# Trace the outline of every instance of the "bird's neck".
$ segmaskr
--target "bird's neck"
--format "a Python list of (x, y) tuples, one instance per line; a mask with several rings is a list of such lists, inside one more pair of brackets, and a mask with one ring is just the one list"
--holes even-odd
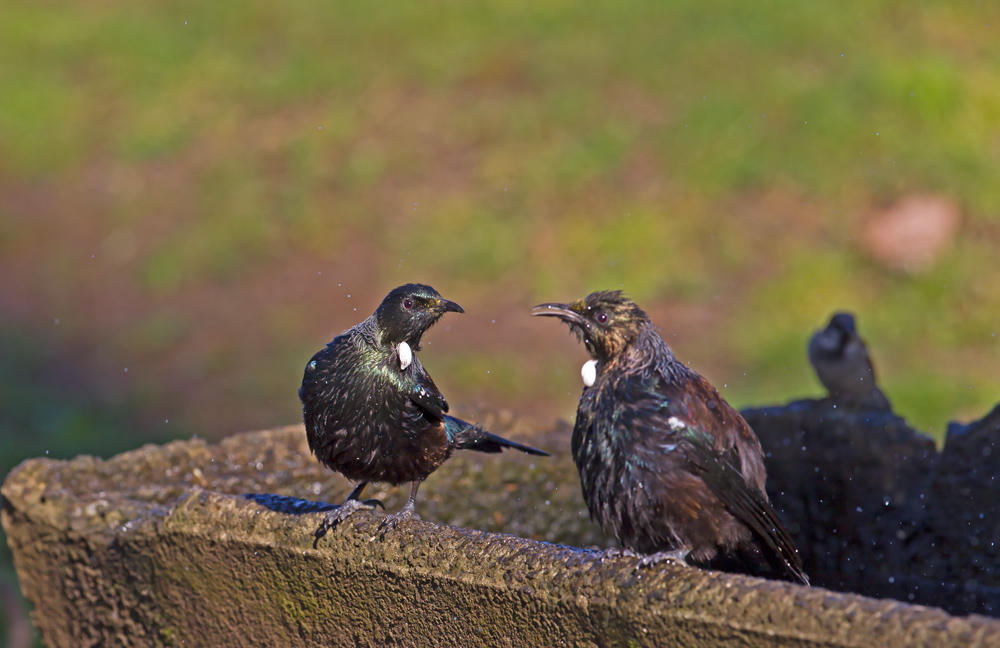
[(390, 334), (380, 329), (376, 328), (376, 339), (374, 343), (381, 348), (391, 352), (395, 350), (402, 342), (406, 342), (413, 352), (421, 350), (421, 342), (422, 332), (402, 337), (397, 334)]
[(378, 329), (374, 314), (354, 327), (353, 331), (358, 335), (373, 343), (377, 342), (378, 334)]
[(394, 347), (385, 340), (385, 333), (378, 326), (374, 315), (357, 325), (353, 330), (353, 337), (355, 344), (360, 347), (365, 346), (378, 351), (391, 353)]
[(663, 340), (657, 328), (651, 324), (643, 324), (632, 342), (622, 352), (611, 358), (598, 360), (602, 370), (614, 369), (618, 371), (635, 372), (641, 372), (660, 369), (661, 373), (672, 372), (673, 366), (678, 364), (673, 352)]

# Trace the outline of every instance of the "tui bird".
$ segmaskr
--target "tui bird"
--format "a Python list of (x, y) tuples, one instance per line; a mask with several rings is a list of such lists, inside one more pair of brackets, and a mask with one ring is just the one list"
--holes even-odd
[(357, 510), (383, 506), (379, 500), (360, 500), (361, 493), (370, 481), (395, 485), (411, 482), (410, 499), (400, 511), (386, 517), (381, 526), (383, 534), (414, 514), (414, 505), (419, 485), (459, 448), (495, 454), (509, 447), (530, 454), (548, 456), (545, 452), (501, 438), (478, 426), (445, 414), (450, 407), (414, 353), (420, 350), (421, 336), (446, 312), (465, 312), (458, 304), (444, 299), (431, 286), (409, 283), (391, 291), (371, 317), (333, 339), (325, 348), (314, 355), (307, 365), (299, 392), (310, 449), (324, 465), (359, 483), (343, 504), (329, 512), (315, 534), (317, 539)]
[(534, 307), (532, 315), (559, 317), (585, 345), (591, 357), (582, 370), (584, 384), (572, 437), (572, 453), (581, 477), (583, 495), (593, 519), (616, 536), (628, 555), (644, 554), (640, 566), (667, 560), (695, 562), (808, 584), (795, 544), (768, 500), (765, 490), (766, 474), (760, 442), (746, 422), (703, 377), (678, 361), (644, 311), (620, 291), (600, 291), (572, 304), (549, 303)]
[(854, 317), (851, 313), (840, 312), (833, 315), (826, 328), (815, 332), (811, 338), (808, 347), (809, 358), (821, 382), (833, 398), (848, 404), (882, 410), (891, 410), (890, 402), (877, 385), (873, 366), (864, 342), (858, 335)]

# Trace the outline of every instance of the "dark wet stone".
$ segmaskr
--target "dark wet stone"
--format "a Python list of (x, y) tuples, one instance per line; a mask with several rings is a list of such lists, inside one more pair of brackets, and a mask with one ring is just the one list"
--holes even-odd
[[(948, 600), (950, 609), (1000, 616), (1000, 405), (981, 420), (965, 425), (955, 423), (949, 426), (943, 449), (937, 458), (926, 494), (927, 505), (906, 548), (904, 562), (915, 576), (932, 583), (946, 583), (954, 593)], [(925, 584), (922, 588), (926, 592), (932, 586)]]
[(980, 421), (966, 425), (952, 424), (942, 452), (938, 454), (933, 441), (891, 413), (844, 410), (828, 399), (796, 402), (787, 406), (747, 409), (743, 413), (760, 438), (767, 455), (769, 494), (788, 522), (813, 583), (828, 588), (943, 607), (953, 614), (1000, 614), (999, 564), (1000, 520), (1000, 455), (993, 446), (1000, 437), (1000, 407)]

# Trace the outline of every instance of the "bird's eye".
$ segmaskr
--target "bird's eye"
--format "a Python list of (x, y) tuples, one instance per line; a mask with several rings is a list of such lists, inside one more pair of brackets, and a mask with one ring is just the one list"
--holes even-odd
[(607, 323), (608, 319), (608, 313), (601, 311), (596, 316), (596, 321), (601, 324)]
[(412, 298), (406, 297), (408, 298), (404, 298), (403, 303), (402, 302), (404, 308), (408, 310), (412, 309), (414, 305), (414, 302)]

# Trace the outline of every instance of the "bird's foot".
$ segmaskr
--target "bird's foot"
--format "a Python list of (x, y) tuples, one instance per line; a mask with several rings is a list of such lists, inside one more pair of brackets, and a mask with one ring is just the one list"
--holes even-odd
[(637, 570), (642, 568), (651, 566), (663, 561), (671, 562), (678, 565), (687, 566), (686, 557), (690, 550), (686, 548), (681, 548), (669, 551), (663, 551), (647, 555), (641, 558), (636, 566)]
[(411, 519), (415, 519), (419, 520), (420, 516), (416, 514), (412, 503), (408, 503), (399, 511), (393, 514), (390, 514), (385, 517), (379, 526), (378, 533), (380, 539), (383, 539), (387, 533), (393, 530), (404, 520)]
[(601, 560), (618, 558), (623, 557), (640, 557), (635, 552), (628, 548), (609, 548), (604, 550), (600, 555)]
[(334, 528), (353, 514), (360, 510), (372, 510), (378, 505), (385, 511), (385, 505), (378, 499), (370, 499), (362, 501), (355, 499), (348, 499), (342, 504), (328, 512), (315, 532), (314, 548), (316, 548), (319, 540), (326, 535), (327, 531)]

